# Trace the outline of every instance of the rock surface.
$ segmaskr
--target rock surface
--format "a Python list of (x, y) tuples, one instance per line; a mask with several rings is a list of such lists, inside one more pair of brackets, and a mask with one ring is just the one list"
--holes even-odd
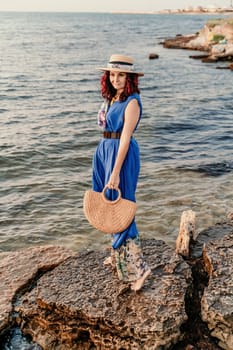
[(43, 247), (36, 247), (14, 252), (0, 254), (0, 284), (1, 288), (0, 301), (0, 332), (9, 326), (12, 309), (12, 303), (17, 294), (20, 290), (27, 289), (29, 284), (33, 281), (40, 271), (47, 271), (58, 265), (73, 254), (72, 252), (60, 247), (47, 246)]
[[(198, 33), (190, 35), (178, 35), (174, 38), (166, 39), (163, 43), (164, 48), (174, 48), (203, 51), (207, 54), (200, 56), (189, 56), (192, 58), (200, 58), (204, 62), (233, 61), (233, 18), (229, 18), (227, 19), (222, 19), (210, 20)], [(231, 66), (228, 67), (230, 70)]]
[(141, 292), (135, 293), (130, 290), (129, 285), (120, 282), (111, 267), (104, 267), (103, 262), (106, 257), (106, 252), (86, 252), (69, 259), (51, 272), (45, 274), (38, 282), (36, 288), (23, 296), (17, 308), (22, 316), (21, 328), (45, 349), (75, 349), (151, 349), (167, 349), (182, 338), (180, 328), (187, 318), (185, 310), (185, 294), (191, 275), (188, 264), (175, 254), (174, 250), (161, 241), (150, 240), (144, 242), (144, 248), (145, 256), (152, 269), (153, 273)]
[(233, 231), (231, 234), (221, 239), (214, 242), (210, 242), (204, 246), (203, 253), (205, 270), (206, 270), (209, 276), (209, 282), (207, 287), (204, 292), (201, 303), (202, 307), (202, 319), (207, 323), (212, 335), (220, 340), (219, 345), (224, 349), (229, 350), (233, 350), (233, 272)]
[(129, 285), (118, 281), (115, 270), (108, 266), (103, 266), (103, 261), (108, 255), (108, 251), (85, 251), (78, 254), (60, 247), (48, 246), (31, 248), (16, 252), (0, 254), (0, 283), (2, 292), (0, 298), (0, 334), (16, 322), (23, 333), (31, 336), (34, 341), (46, 350), (84, 350), (88, 349), (141, 350), (188, 350), (215, 350), (219, 349), (232, 350), (233, 318), (233, 276), (232, 272), (233, 238), (233, 216), (228, 216), (228, 221), (219, 224), (200, 233), (196, 242), (192, 242), (189, 257), (184, 259), (175, 253), (174, 249), (167, 246), (164, 242), (155, 240), (146, 240), (142, 242), (144, 255), (153, 271), (140, 292), (135, 293), (130, 290)]

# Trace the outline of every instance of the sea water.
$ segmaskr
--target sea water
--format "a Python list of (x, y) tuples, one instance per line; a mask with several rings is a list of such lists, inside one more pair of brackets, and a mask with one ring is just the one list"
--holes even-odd
[[(108, 14), (81, 13), (0, 13), (0, 212), (0, 251), (11, 251), (21, 248), (50, 243), (62, 245), (77, 251), (86, 248), (100, 249), (109, 243), (109, 237), (98, 232), (89, 226), (83, 214), (82, 203), (84, 191), (91, 186), (92, 155), (102, 134), (96, 123), (96, 114), (102, 101), (99, 91), (100, 72), (95, 69), (99, 66), (105, 66), (111, 54), (120, 53), (135, 56), (137, 68), (145, 72), (145, 76), (139, 80), (144, 111), (142, 120), (135, 136), (139, 142), (141, 153), (141, 171), (137, 192), (138, 211), (137, 224), (142, 237), (161, 239), (174, 246), (179, 227), (180, 216), (184, 210), (193, 209), (197, 216), (197, 231), (205, 228), (224, 218), (232, 209), (233, 189), (233, 172), (232, 73), (227, 70), (216, 70), (216, 64), (205, 64), (189, 58), (190, 51), (164, 49), (161, 43), (164, 39), (179, 34), (188, 34), (198, 32), (210, 17), (203, 15)], [(20, 330), (13, 328), (5, 339), (1, 349), (27, 350), (39, 348), (21, 336)], [(149, 53), (158, 53), (159, 60), (148, 60)]]

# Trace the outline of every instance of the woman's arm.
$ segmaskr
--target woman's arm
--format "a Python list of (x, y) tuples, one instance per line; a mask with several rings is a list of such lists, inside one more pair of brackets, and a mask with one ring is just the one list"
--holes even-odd
[(137, 100), (133, 98), (129, 103), (126, 108), (124, 118), (124, 124), (121, 136), (120, 141), (119, 147), (115, 163), (112, 173), (108, 182), (107, 187), (112, 189), (116, 189), (119, 187), (120, 179), (120, 171), (128, 151), (129, 146), (131, 137), (139, 119), (140, 113), (140, 108)]

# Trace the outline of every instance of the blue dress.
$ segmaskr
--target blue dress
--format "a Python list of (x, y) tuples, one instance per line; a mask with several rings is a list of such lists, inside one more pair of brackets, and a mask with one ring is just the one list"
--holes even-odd
[[(93, 186), (93, 190), (101, 192), (108, 182), (114, 166), (118, 151), (120, 140), (118, 139), (110, 139), (102, 138), (99, 143), (93, 157), (93, 175), (92, 180)], [(140, 168), (140, 156), (138, 142), (132, 137), (130, 141), (129, 148), (121, 169), (120, 176), (120, 183), (119, 187), (121, 191), (122, 197), (136, 202), (135, 194), (136, 190)], [(129, 102), (133, 99), (137, 99), (140, 109), (139, 119), (134, 131), (135, 131), (140, 121), (142, 113), (142, 103), (139, 94), (136, 93), (131, 95), (124, 102), (117, 101), (112, 104), (107, 111), (105, 131), (116, 132), (121, 132), (124, 124), (124, 116), (125, 110)], [(135, 221), (134, 219), (130, 226), (124, 231), (113, 235), (113, 239), (112, 248), (117, 249), (130, 238), (133, 239), (139, 235)], [(115, 190), (109, 190), (105, 192), (109, 199), (115, 199), (117, 194)]]

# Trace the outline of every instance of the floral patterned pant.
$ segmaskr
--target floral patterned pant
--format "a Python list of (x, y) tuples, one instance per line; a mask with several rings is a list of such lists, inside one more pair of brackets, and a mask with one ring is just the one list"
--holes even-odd
[(144, 275), (144, 274), (149, 268), (145, 261), (144, 262), (143, 257), (139, 236), (135, 236), (137, 237), (128, 239), (120, 248), (116, 249), (112, 249), (111, 256), (113, 265), (115, 265), (119, 279), (128, 282), (132, 282), (137, 280)]

